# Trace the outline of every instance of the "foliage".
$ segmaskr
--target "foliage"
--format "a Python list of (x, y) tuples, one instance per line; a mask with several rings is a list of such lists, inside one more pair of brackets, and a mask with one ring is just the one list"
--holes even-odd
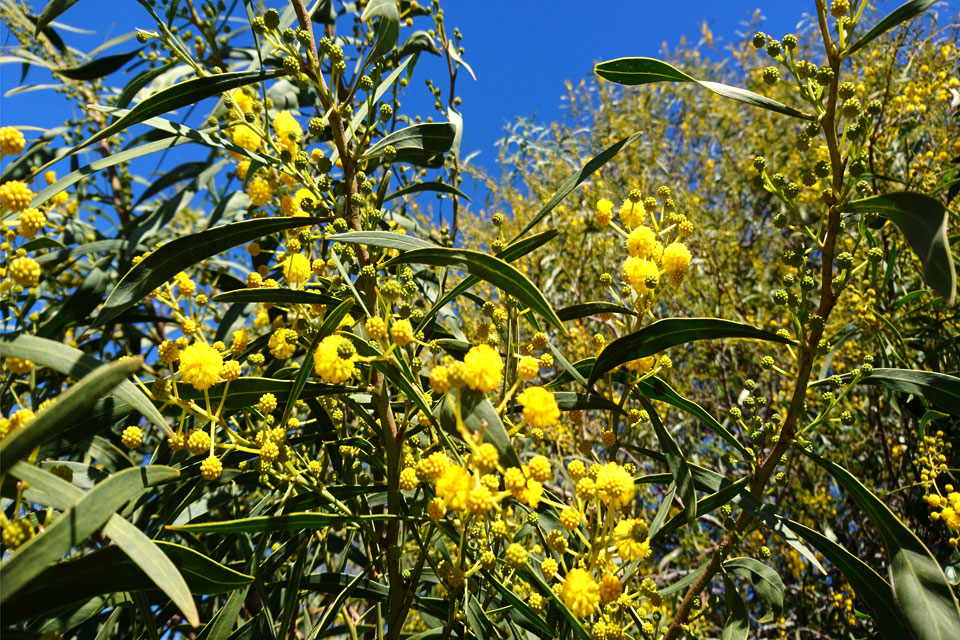
[[(50, 70), (84, 117), (28, 140), (13, 127), (1, 128), (0, 218), (7, 229), (1, 249), (0, 506), (3, 526), (0, 607), (10, 637), (394, 638), (503, 637), (573, 638), (782, 637), (812, 629), (825, 637), (948, 638), (959, 636), (960, 494), (955, 483), (960, 388), (954, 262), (960, 100), (956, 27), (939, 28), (929, 2), (913, 0), (884, 18), (860, 2), (815, 0), (816, 22), (778, 40), (761, 32), (712, 61), (713, 34), (654, 59), (628, 58), (598, 63), (596, 80), (569, 87), (569, 119), (544, 130), (521, 120), (501, 145), (501, 179), (462, 160), (456, 79), (469, 65), (439, 6), (397, 0), (263, 7), (145, 1), (139, 50), (106, 54), (132, 34), (83, 56), (60, 39), (73, 2), (53, 0), (36, 16), (22, 5), (3, 0), (3, 18), (19, 43), (3, 59)], [(400, 111), (422, 55), (445, 57), (450, 77), (426, 82), (437, 112), (429, 118)], [(143, 159), (181, 146), (201, 155), (178, 157), (153, 174), (137, 175)], [(465, 208), (467, 173), (490, 189), (487, 210)], [(60, 179), (49, 167), (66, 160), (72, 169)]]

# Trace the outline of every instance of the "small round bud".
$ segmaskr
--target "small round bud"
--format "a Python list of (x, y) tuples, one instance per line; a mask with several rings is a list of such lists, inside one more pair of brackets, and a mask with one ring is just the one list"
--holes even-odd
[(782, 37), (782, 42), (785, 48), (791, 51), (797, 47), (798, 41), (795, 35), (791, 34), (787, 34)]
[(276, 9), (270, 9), (264, 14), (263, 19), (265, 25), (268, 29), (273, 30), (278, 29), (280, 22), (280, 15)]
[(756, 49), (760, 49), (765, 47), (767, 42), (767, 37), (763, 32), (758, 32), (753, 35), (752, 40), (752, 44)]
[(769, 66), (763, 70), (762, 75), (763, 82), (769, 85), (775, 85), (779, 79), (780, 75), (779, 69), (773, 66)]

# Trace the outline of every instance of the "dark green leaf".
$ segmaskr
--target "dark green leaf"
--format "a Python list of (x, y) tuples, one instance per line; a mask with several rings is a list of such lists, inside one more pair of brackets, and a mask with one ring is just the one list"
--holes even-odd
[(392, 146), (396, 151), (395, 161), (408, 163), (416, 165), (435, 168), (441, 166), (443, 154), (452, 147), (456, 133), (455, 127), (450, 123), (425, 123), (411, 126), (391, 133), (372, 146), (361, 156), (362, 160), (382, 157), (388, 146)]
[[(493, 444), (499, 452), (501, 461), (505, 466), (520, 466), (520, 461), (501, 419), (493, 406), (483, 393), (464, 389), (461, 392), (461, 413), (464, 425), (471, 434), (483, 429), (484, 441)], [(441, 426), (449, 433), (459, 439), (463, 439), (458, 430), (453, 400), (449, 395), (445, 395), (436, 411)]]
[(408, 251), (389, 261), (386, 266), (405, 263), (452, 267), (459, 269), (488, 282), (520, 300), (540, 315), (551, 324), (565, 332), (563, 325), (542, 293), (522, 273), (505, 261), (481, 252), (462, 249), (432, 248)]
[(777, 617), (782, 612), (785, 587), (778, 573), (768, 566), (755, 559), (746, 557), (740, 557), (727, 560), (723, 564), (724, 570), (747, 578), (758, 594), (771, 608)]
[(597, 358), (590, 376), (588, 383), (591, 388), (599, 378), (624, 363), (655, 354), (670, 347), (697, 340), (736, 338), (756, 339), (788, 344), (792, 344), (792, 340), (742, 323), (712, 318), (668, 318), (656, 322), (635, 332), (617, 339), (606, 346)]
[(388, 195), (384, 198), (384, 202), (413, 193), (428, 191), (442, 193), (452, 194), (465, 199), (468, 201), (472, 201), (467, 195), (457, 188), (445, 184), (441, 182), (422, 182), (409, 185), (398, 190)]
[(697, 518), (697, 503), (694, 483), (690, 469), (676, 442), (663, 423), (651, 402), (645, 398), (641, 396), (639, 400), (649, 415), (660, 445), (661, 450), (676, 484), (677, 492), (684, 504), (686, 522), (690, 524)]
[(432, 249), (438, 247), (434, 244), (415, 237), (384, 231), (355, 231), (330, 236), (326, 239), (335, 242), (357, 244), (408, 251), (418, 249)]
[(214, 617), (201, 631), (197, 636), (196, 640), (227, 640), (237, 620), (249, 590), (249, 586), (245, 586), (233, 592), (227, 600), (226, 604), (218, 611)]
[(73, 80), (82, 81), (89, 81), (106, 76), (119, 70), (125, 64), (138, 55), (139, 49), (127, 53), (110, 55), (95, 59), (80, 66), (54, 70), (57, 75)]
[(844, 210), (862, 213), (876, 213), (893, 221), (902, 233), (922, 264), (924, 278), (928, 285), (952, 305), (956, 295), (956, 273), (947, 233), (948, 210), (937, 200), (927, 195), (913, 192), (900, 192), (869, 197), (848, 203)]
[(111, 321), (124, 311), (144, 299), (146, 295), (178, 273), (205, 259), (239, 245), (286, 229), (324, 223), (326, 218), (288, 217), (271, 217), (244, 221), (225, 225), (187, 236), (176, 238), (151, 253), (124, 276), (110, 295), (92, 326), (101, 326)]
[(599, 77), (618, 84), (632, 86), (660, 82), (692, 82), (720, 96), (790, 116), (808, 120), (815, 120), (814, 116), (809, 115), (774, 100), (747, 90), (715, 82), (698, 80), (662, 61), (650, 58), (639, 57), (635, 58), (621, 58), (600, 63), (595, 66), (595, 72)]
[(42, 30), (79, 0), (51, 0), (47, 4), (37, 20), (35, 29), (34, 36), (38, 36)]
[[(732, 483), (725, 478), (721, 481), (720, 487), (713, 493), (696, 502), (696, 516), (700, 517), (730, 502), (743, 491), (747, 488), (750, 477), (744, 477)], [(688, 523), (685, 514), (680, 513), (671, 518), (663, 527), (655, 531), (651, 525), (650, 538), (652, 543)]]
[(731, 578), (724, 574), (724, 586), (726, 606), (728, 616), (720, 640), (748, 640), (750, 623), (748, 613), (742, 597), (739, 593), (735, 584)]
[[(960, 416), (960, 377), (941, 373), (893, 368), (877, 368), (860, 380), (860, 384), (880, 386), (923, 397), (930, 403), (951, 414)], [(809, 386), (814, 387), (832, 383), (831, 379), (827, 378), (815, 382)], [(852, 374), (843, 374), (840, 378), (845, 384), (852, 379)]]
[(194, 178), (211, 166), (208, 162), (198, 161), (184, 163), (166, 172), (149, 186), (139, 197), (134, 206), (135, 207), (149, 198), (166, 188), (176, 184), (183, 180)]
[(563, 321), (565, 321), (598, 315), (604, 313), (615, 313), (636, 316), (636, 312), (632, 310), (613, 303), (601, 302), (590, 302), (581, 304), (572, 305), (559, 310), (556, 315)]
[(846, 48), (842, 53), (846, 58), (888, 30), (901, 23), (911, 19), (933, 5), (937, 0), (909, 0), (889, 14), (865, 34)]
[(890, 561), (889, 570), (895, 598), (908, 625), (919, 640), (947, 640), (960, 637), (960, 608), (940, 565), (921, 541), (886, 505), (847, 470), (808, 451), (808, 456), (830, 473), (864, 511), (884, 539)]
[(408, 55), (425, 51), (434, 55), (440, 56), (443, 52), (427, 31), (419, 30), (411, 34), (399, 49), (399, 56), (403, 57)]
[(238, 289), (225, 292), (214, 295), (212, 300), (216, 302), (241, 303), (308, 304), (335, 305), (341, 304), (341, 300), (328, 295), (308, 290), (299, 290), (271, 287), (262, 287), (254, 289)]
[(76, 325), (81, 322), (86, 321), (89, 316), (101, 302), (109, 281), (106, 273), (101, 267), (106, 267), (113, 258), (108, 257), (90, 269), (80, 286), (76, 288), (72, 294), (63, 301), (55, 315), (42, 324), (37, 331), (37, 336), (45, 338), (54, 338), (64, 328)]
[(319, 513), (292, 513), (278, 516), (264, 516), (205, 523), (200, 523), (165, 527), (172, 530), (200, 533), (258, 533), (266, 531), (294, 531), (332, 526), (340, 527), (367, 521), (383, 521), (396, 519), (397, 515), (387, 514), (350, 515)]

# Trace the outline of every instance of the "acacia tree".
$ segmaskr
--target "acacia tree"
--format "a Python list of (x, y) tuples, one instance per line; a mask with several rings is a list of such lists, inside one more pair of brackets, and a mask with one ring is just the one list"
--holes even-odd
[[(63, 43), (53, 22), (73, 3), (54, 0), (38, 15), (5, 0), (3, 19), (20, 42), (5, 57), (53, 71), (85, 116), (29, 141), (13, 126), (0, 129), (3, 242), (0, 455), (4, 557), (0, 567), (2, 620), (10, 637), (413, 637), (742, 638), (815, 628), (821, 635), (944, 638), (960, 635), (955, 583), (960, 495), (953, 487), (951, 442), (958, 406), (954, 267), (947, 227), (956, 190), (957, 89), (955, 32), (909, 26), (933, 1), (912, 0), (882, 19), (846, 0), (814, 3), (818, 25), (778, 39), (759, 32), (732, 52), (734, 65), (706, 62), (695, 47), (674, 52), (675, 64), (635, 57), (599, 63), (593, 93), (571, 90), (571, 129), (519, 130), (504, 148), (504, 181), (491, 184), (494, 204), (518, 215), (479, 217), (463, 208), (457, 75), (470, 70), (437, 2), (293, 3), (282, 9), (143, 1), (147, 28), (135, 34), (146, 51), (81, 57)], [(422, 54), (445, 57), (449, 77), (428, 85), (438, 113), (428, 118), (402, 112), (399, 102)], [(138, 158), (194, 144), (206, 154), (137, 180)], [(663, 83), (622, 92), (613, 86), (670, 82), (708, 91), (681, 93)], [(442, 227), (425, 214), (423, 195), (436, 195)], [(172, 111), (207, 107), (203, 119), (173, 119)], [(106, 79), (125, 67), (133, 78), (114, 90)], [(59, 179), (50, 167), (70, 159), (71, 171)], [(771, 62), (754, 73), (751, 49)]]

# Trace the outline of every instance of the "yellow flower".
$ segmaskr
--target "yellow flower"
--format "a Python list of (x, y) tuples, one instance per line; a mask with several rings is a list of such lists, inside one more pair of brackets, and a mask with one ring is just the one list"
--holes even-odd
[(332, 384), (338, 384), (350, 378), (354, 373), (354, 366), (357, 356), (354, 346), (347, 338), (334, 334), (323, 339), (314, 353), (314, 372), (325, 381)]
[(450, 388), (451, 384), (448, 373), (449, 371), (447, 367), (442, 365), (438, 365), (432, 369), (429, 379), (432, 390), (439, 394), (443, 394)]
[(34, 363), (28, 360), (14, 357), (7, 357), (4, 361), (6, 368), (16, 375), (24, 375), (30, 372), (33, 369)]
[(288, 328), (280, 328), (273, 332), (268, 341), (268, 345), (271, 355), (278, 359), (285, 359), (290, 357), (295, 351), (297, 346), (296, 342), (297, 336), (296, 332)]
[(26, 287), (32, 287), (38, 283), (41, 275), (41, 269), (39, 264), (33, 259), (26, 256), (22, 256), (13, 260), (10, 264), (9, 269), (9, 274), (16, 284)]
[(678, 242), (673, 242), (664, 249), (662, 259), (662, 266), (672, 281), (677, 282), (683, 279), (684, 274), (690, 265), (691, 259), (691, 255), (685, 244)]
[(211, 482), (219, 478), (222, 473), (223, 468), (222, 463), (217, 457), (211, 455), (205, 459), (200, 466), (201, 474), (205, 481)]
[(615, 575), (609, 574), (605, 574), (601, 580), (599, 586), (600, 604), (608, 604), (617, 600), (623, 592), (623, 588), (619, 579)]
[(248, 158), (238, 163), (236, 170), (237, 177), (242, 181), (246, 181), (249, 169), (251, 162)]
[(653, 290), (646, 285), (649, 278), (655, 286), (659, 279), (659, 271), (656, 265), (653, 261), (631, 256), (624, 261), (622, 269), (623, 278), (626, 283), (635, 289), (638, 293), (643, 294), (649, 293)]
[(252, 110), (253, 106), (253, 98), (245, 92), (241, 87), (232, 92), (231, 96), (236, 105), (237, 108), (241, 114)]
[(295, 194), (284, 197), (281, 203), (281, 208), (284, 214), (288, 216), (308, 216), (301, 208), (302, 202), (308, 198), (312, 200), (314, 199), (312, 192), (309, 189), (301, 188)]
[(260, 135), (253, 129), (245, 124), (240, 124), (231, 128), (231, 138), (233, 143), (249, 151), (255, 151), (260, 147), (261, 141)]
[(18, 233), (23, 237), (28, 239), (33, 238), (36, 234), (42, 230), (46, 223), (46, 217), (39, 209), (33, 208), (28, 208), (21, 212), (19, 219)]
[(531, 459), (528, 464), (528, 468), (531, 476), (534, 480), (541, 482), (546, 482), (551, 476), (551, 465), (548, 459), (545, 456), (539, 455)]
[(458, 511), (466, 508), (468, 496), (472, 488), (471, 476), (467, 470), (460, 466), (452, 465), (447, 467), (440, 477), (436, 480), (435, 491), (436, 495), (441, 498), (446, 509)]
[(597, 496), (602, 502), (609, 504), (615, 509), (620, 509), (629, 504), (634, 499), (635, 487), (634, 480), (629, 473), (615, 462), (611, 462), (601, 466), (595, 481)]
[(249, 182), (247, 189), (247, 193), (250, 198), (253, 205), (259, 207), (264, 205), (272, 199), (273, 195), (272, 189), (267, 181), (262, 178), (255, 178)]
[(180, 364), (179, 369), (183, 381), (202, 391), (208, 389), (219, 380), (223, 364), (222, 355), (215, 349), (206, 343), (195, 342), (179, 353)]
[(627, 241), (627, 249), (630, 256), (634, 257), (652, 259), (656, 257), (656, 248), (659, 243), (655, 232), (650, 227), (644, 226), (638, 226), (630, 232)]
[(642, 520), (632, 519), (624, 519), (617, 524), (614, 530), (615, 545), (619, 556), (623, 562), (631, 562), (642, 559), (648, 556), (650, 552), (650, 548), (648, 536), (648, 528)]
[(597, 609), (600, 600), (599, 587), (589, 572), (575, 567), (566, 576), (563, 582), (560, 595), (567, 608), (577, 617), (585, 617), (591, 614)]
[(627, 369), (637, 371), (642, 374), (651, 370), (655, 364), (655, 356), (649, 356), (640, 358), (629, 361), (624, 365)]
[(419, 467), (425, 477), (436, 480), (443, 474), (450, 464), (450, 461), (446, 454), (440, 451), (431, 454), (420, 462)]
[(488, 393), (501, 385), (502, 377), (503, 363), (497, 351), (487, 344), (483, 344), (472, 347), (464, 357), (464, 380), (469, 388), (484, 393)]
[(143, 440), (143, 432), (138, 426), (128, 426), (123, 431), (121, 435), (121, 443), (128, 449), (133, 449), (139, 446)]
[(300, 125), (289, 111), (284, 110), (277, 114), (274, 120), (273, 126), (281, 145), (291, 152), (291, 154), (295, 153), (296, 147), (302, 134), (302, 129)]
[(6, 208), (16, 211), (21, 211), (27, 208), (35, 194), (24, 181), (16, 180), (11, 180), (0, 185), (0, 205)]
[(283, 265), (283, 273), (288, 283), (295, 284), (300, 284), (307, 281), (312, 273), (310, 261), (307, 257), (299, 253), (294, 253), (284, 260)]
[(390, 334), (393, 341), (397, 346), (403, 347), (413, 341), (414, 337), (414, 331), (409, 319), (402, 319), (394, 322), (390, 330)]
[(539, 365), (538, 360), (530, 356), (523, 356), (519, 359), (517, 371), (520, 378), (527, 381), (533, 380), (539, 374)]
[(627, 198), (620, 207), (619, 211), (619, 215), (622, 222), (626, 227), (631, 229), (636, 226), (642, 223), (646, 215), (646, 211), (642, 201), (635, 202)]
[(486, 473), (496, 469), (499, 459), (499, 452), (493, 444), (489, 443), (482, 443), (472, 454), (470, 460), (472, 465), (482, 473)]
[(245, 329), (242, 328), (233, 332), (233, 341), (231, 347), (231, 351), (234, 353), (240, 353), (246, 349), (248, 342), (248, 336)]
[(17, 128), (10, 126), (0, 128), (0, 151), (4, 155), (17, 155), (22, 152), (25, 147), (25, 139), (22, 133)]
[(597, 202), (597, 214), (596, 219), (599, 226), (603, 227), (609, 225), (612, 220), (612, 211), (615, 204), (611, 201), (606, 199), (602, 199)]
[(524, 419), (532, 426), (542, 428), (553, 425), (561, 415), (553, 393), (541, 387), (529, 387), (520, 394), (517, 399), (522, 406)]

